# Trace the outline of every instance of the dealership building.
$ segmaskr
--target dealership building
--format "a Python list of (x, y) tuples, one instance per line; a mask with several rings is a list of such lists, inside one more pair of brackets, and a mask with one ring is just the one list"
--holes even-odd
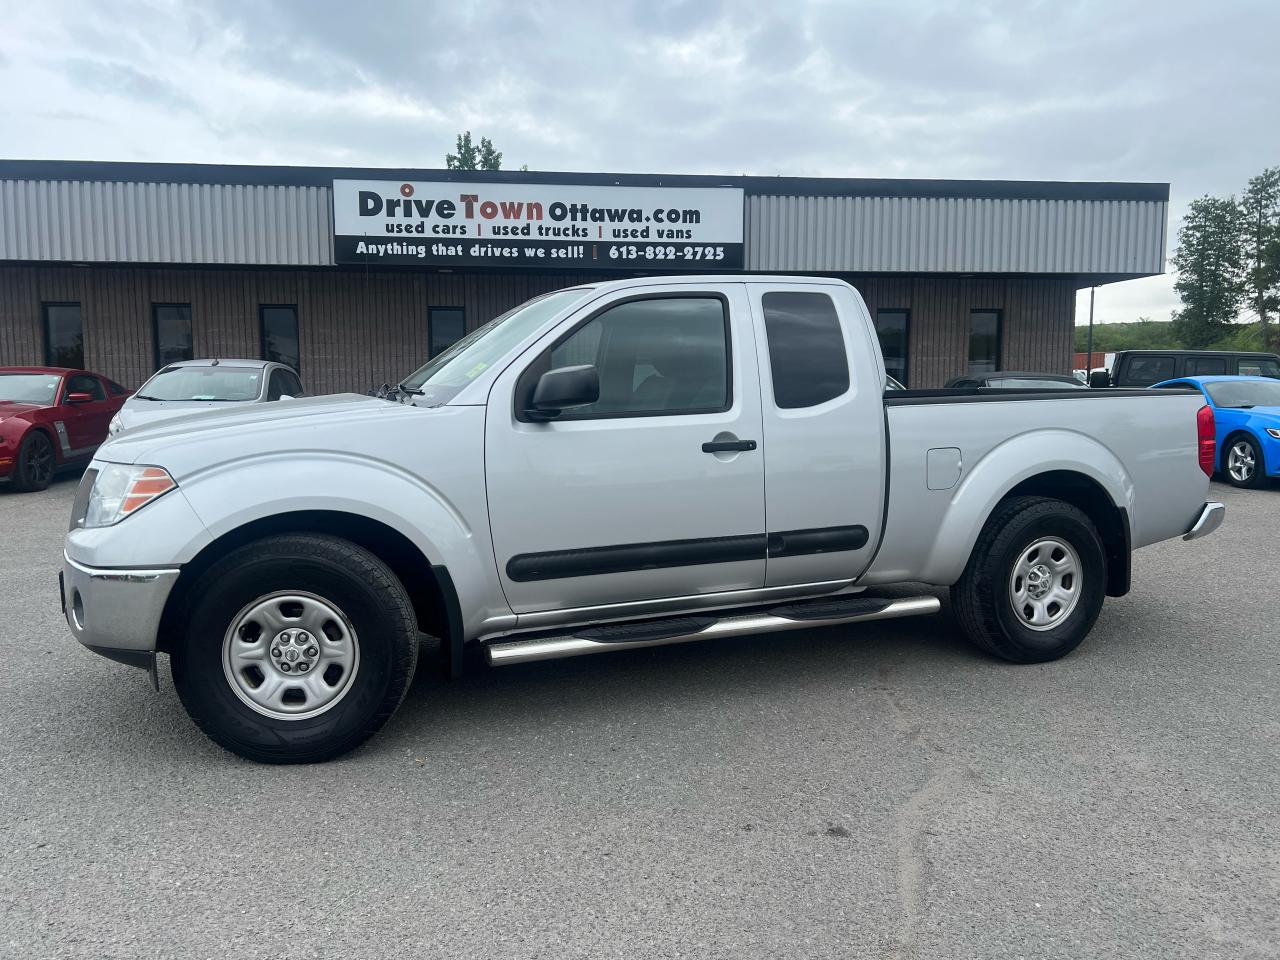
[(471, 329), (540, 292), (600, 279), (691, 272), (818, 275), (844, 278), (860, 290), (876, 323), (890, 373), (911, 387), (935, 387), (959, 373), (1000, 369), (1067, 372), (1071, 365), (1076, 290), (1164, 272), (1168, 184), (848, 179), (329, 168), (55, 161), (0, 161), (0, 365), (39, 364), (87, 367), (134, 388), (163, 363), (195, 357), (254, 357), (285, 360), (298, 368), (310, 393), (360, 391), (398, 380)]

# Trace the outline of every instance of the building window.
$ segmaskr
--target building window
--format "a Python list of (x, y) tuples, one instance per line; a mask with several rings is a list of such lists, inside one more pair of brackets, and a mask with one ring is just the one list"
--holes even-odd
[(908, 347), (909, 311), (902, 309), (883, 309), (876, 312), (875, 324), (887, 374), (904, 386), (908, 385)]
[(44, 303), (43, 308), (43, 320), (45, 339), (45, 362), (46, 366), (84, 368), (83, 330), (80, 303)]
[(969, 353), (968, 372), (972, 374), (993, 372), (1000, 370), (1001, 324), (1001, 315), (1000, 311), (984, 310), (970, 311), (969, 336)]
[(191, 306), (187, 304), (154, 304), (152, 310), (154, 353), (155, 369), (176, 362), (194, 359), (191, 320)]
[(434, 358), (464, 336), (465, 331), (465, 315), (462, 307), (430, 307), (428, 313), (429, 357)]
[(296, 371), (300, 371), (299, 332), (296, 305), (262, 305), (260, 309), (262, 359), (283, 363), (291, 367)]
[(782, 409), (794, 409), (814, 406), (839, 396), (848, 390), (850, 381), (846, 351), (834, 302), (827, 294), (799, 292), (768, 292), (761, 299), (765, 322), (775, 405)]

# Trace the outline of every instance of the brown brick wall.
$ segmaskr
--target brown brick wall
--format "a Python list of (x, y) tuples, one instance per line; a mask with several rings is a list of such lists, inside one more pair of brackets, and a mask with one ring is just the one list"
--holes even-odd
[[(79, 301), (84, 325), (86, 366), (134, 388), (153, 371), (152, 303), (190, 303), (196, 356), (259, 357), (258, 308), (260, 304), (298, 304), (302, 375), (310, 393), (357, 391), (400, 378), (427, 360), (427, 307), (463, 306), (469, 330), (537, 293), (599, 277), (567, 274), (459, 274), (291, 269), (200, 269), (0, 265), (0, 365), (43, 363), (42, 302)], [(934, 387), (966, 368), (968, 312), (974, 309), (999, 309), (1003, 314), (1002, 367), (1067, 373), (1071, 359), (1075, 288), (1071, 279), (1005, 279), (848, 277), (862, 292), (873, 314), (878, 307), (909, 309), (909, 386)]]

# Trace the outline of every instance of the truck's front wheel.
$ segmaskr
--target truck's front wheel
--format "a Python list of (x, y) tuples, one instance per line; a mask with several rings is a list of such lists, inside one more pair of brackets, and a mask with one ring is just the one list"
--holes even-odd
[(244, 758), (273, 763), (319, 762), (347, 752), (375, 733), (399, 706), (413, 676), (418, 648), (416, 621), (410, 601), (397, 577), (374, 555), (349, 541), (322, 535), (296, 534), (269, 537), (234, 550), (208, 570), (194, 586), (183, 629), (172, 650), (173, 679), (182, 702), (197, 725), (214, 741)]
[(1052, 498), (1028, 496), (1011, 498), (998, 506), (982, 530), (963, 575), (951, 589), (952, 604), (964, 633), (977, 646), (1006, 660), (1021, 663), (1045, 662), (1059, 658), (1074, 650), (1091, 630), (1105, 598), (1106, 560), (1102, 541), (1088, 516), (1070, 504)]

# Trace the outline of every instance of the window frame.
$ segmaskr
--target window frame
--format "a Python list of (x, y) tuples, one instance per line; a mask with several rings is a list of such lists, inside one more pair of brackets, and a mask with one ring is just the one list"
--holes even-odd
[[(809, 411), (848, 396), (855, 388), (855, 369), (849, 358), (850, 342), (846, 335), (839, 308), (834, 295), (830, 289), (802, 288), (777, 288), (760, 290), (759, 297), (760, 319), (768, 360), (770, 392), (773, 410), (777, 412), (794, 412)], [(815, 402), (798, 405), (783, 404), (778, 399), (778, 372), (775, 365), (773, 341), (770, 335), (769, 308), (766, 304), (766, 298), (775, 295), (792, 295), (825, 297), (831, 309), (831, 315), (835, 321), (834, 329), (839, 340), (845, 376), (845, 387), (838, 393)]]
[[(727, 412), (733, 408), (735, 401), (735, 385), (733, 375), (733, 347), (730, 300), (727, 294), (717, 291), (669, 291), (628, 295), (608, 302), (592, 310), (565, 332), (536, 354), (519, 374), (512, 395), (513, 414), (519, 423), (583, 422), (601, 420), (707, 415)], [(549, 365), (550, 354), (585, 326), (614, 308), (641, 301), (675, 299), (715, 299), (721, 303), (725, 342), (726, 394), (724, 406), (674, 411), (623, 411), (605, 414), (574, 416), (568, 411), (550, 421), (539, 421), (527, 416), (525, 412), (539, 378), (552, 368), (538, 369), (545, 359)]]
[(911, 335), (911, 308), (883, 308), (877, 307), (873, 320), (873, 327), (877, 336), (877, 342), (881, 348), (883, 361), (883, 345), (879, 343), (880, 333), (878, 324), (880, 313), (902, 314), (904, 318), (903, 333), (903, 376), (899, 377), (890, 372), (886, 364), (885, 372), (902, 384), (904, 388), (910, 389), (909, 381)]
[[(109, 391), (100, 377), (88, 372), (75, 372), (66, 376), (64, 380), (63, 396), (61, 402), (65, 404), (70, 394), (78, 392), (89, 392), (93, 397), (92, 402), (101, 402), (109, 399)], [(95, 395), (95, 390), (84, 391), (73, 389), (73, 382), (78, 379), (88, 381), (96, 385), (96, 392), (102, 396)]]
[[(1003, 368), (1003, 328), (1004, 310), (999, 308), (983, 307), (969, 309), (966, 336), (966, 375), (971, 376), (1001, 372)], [(995, 353), (994, 368), (990, 370), (974, 371), (971, 366), (974, 361), (972, 357), (973, 319), (974, 314), (993, 314), (996, 318)]]
[[(194, 338), (194, 317), (191, 303), (173, 302), (152, 302), (151, 319), (154, 372), (169, 364), (195, 359)], [(186, 308), (188, 329), (191, 335), (191, 356), (175, 360), (161, 361), (160, 352), (159, 319), (158, 311), (165, 308)]]
[[(1237, 371), (1235, 375), (1248, 376), (1261, 376), (1274, 379), (1275, 375), (1263, 372), (1264, 365), (1276, 362), (1272, 356), (1263, 356), (1259, 357), (1238, 355), (1234, 358), (1233, 363)], [(1239, 372), (1241, 364), (1257, 365), (1259, 373), (1254, 374), (1243, 374)]]
[(440, 306), (427, 306), (427, 338), (428, 360), (433, 359), (450, 348), (452, 343), (438, 350), (433, 350), (433, 340), (435, 328), (435, 314), (444, 311), (456, 311), (461, 314), (462, 324), (461, 332), (458, 339), (462, 339), (468, 334), (466, 311), (465, 306), (454, 306), (440, 305)]
[(84, 369), (85, 363), (84, 353), (86, 345), (84, 333), (84, 314), (82, 301), (41, 301), (41, 317), (43, 348), (45, 367), (57, 367), (63, 365), (54, 363), (51, 351), (51, 331), (49, 321), (49, 307), (76, 307), (79, 314), (81, 345), (81, 364), (64, 368), (69, 369)]
[[(1230, 356), (1211, 356), (1200, 355), (1187, 357), (1184, 364), (1185, 370), (1181, 376), (1218, 376), (1227, 375), (1227, 369), (1231, 362)], [(1216, 363), (1221, 365), (1222, 370), (1202, 370), (1198, 367), (1204, 363)], [(1236, 361), (1237, 370), (1240, 361)]]
[[(265, 361), (281, 364), (295, 370), (300, 376), (302, 347), (301, 327), (297, 303), (260, 303), (258, 307), (258, 315), (260, 358)], [(295, 367), (282, 360), (267, 356), (267, 335), (265, 327), (265, 311), (270, 309), (289, 309), (293, 311), (295, 338), (297, 345), (297, 366)]]
[(1158, 376), (1153, 379), (1134, 385), (1140, 388), (1149, 387), (1166, 380), (1179, 378), (1178, 369), (1178, 358), (1176, 354), (1168, 353), (1156, 353), (1143, 356), (1126, 358), (1123, 380), (1130, 381), (1134, 380), (1133, 370), (1135, 363), (1143, 361), (1151, 361), (1156, 362), (1167, 361), (1170, 365), (1170, 371), (1168, 376)]

